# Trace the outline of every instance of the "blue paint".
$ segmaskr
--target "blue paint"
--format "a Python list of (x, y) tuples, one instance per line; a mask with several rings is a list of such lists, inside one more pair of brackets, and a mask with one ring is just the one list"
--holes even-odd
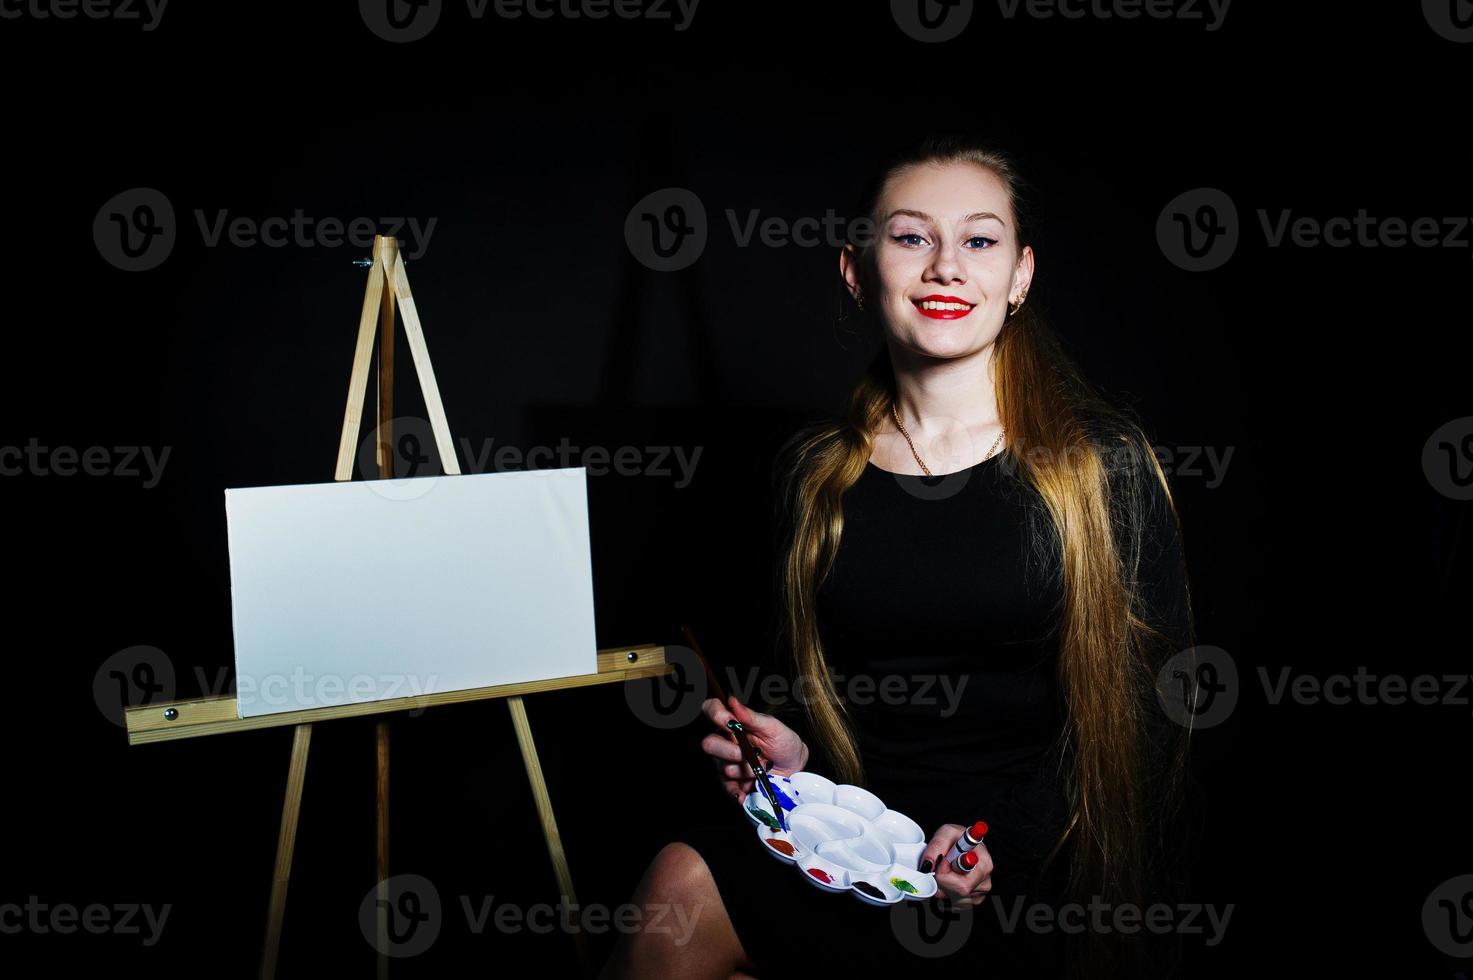
[(790, 781), (786, 777), (776, 778), (769, 776), (769, 781), (780, 805), (785, 810), (791, 810), (795, 808), (797, 803), (783, 792), (780, 783), (787, 783), (791, 785)]

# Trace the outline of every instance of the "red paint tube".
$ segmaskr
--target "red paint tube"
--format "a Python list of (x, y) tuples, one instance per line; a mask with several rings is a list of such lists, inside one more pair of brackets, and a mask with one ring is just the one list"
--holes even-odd
[(954, 866), (956, 861), (960, 856), (973, 850), (978, 844), (982, 843), (985, 835), (988, 831), (988, 825), (983, 821), (977, 821), (965, 830), (963, 834), (959, 837), (943, 859)]

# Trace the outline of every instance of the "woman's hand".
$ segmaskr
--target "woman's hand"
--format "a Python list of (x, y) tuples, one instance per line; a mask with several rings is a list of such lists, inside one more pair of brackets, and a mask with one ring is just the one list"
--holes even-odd
[(979, 843), (973, 851), (980, 857), (977, 865), (968, 873), (960, 874), (943, 859), (967, 828), (958, 824), (945, 824), (940, 827), (923, 853), (921, 868), (925, 870), (928, 861), (934, 870), (939, 889), (938, 893), (956, 907), (971, 908), (980, 905), (992, 888), (993, 862), (984, 842)]
[(712, 757), (723, 783), (724, 791), (739, 802), (755, 789), (755, 776), (732, 732), (725, 727), (732, 717), (742, 724), (754, 748), (771, 774), (789, 775), (802, 769), (809, 759), (809, 749), (797, 733), (773, 716), (752, 710), (731, 695), (726, 706), (714, 697), (703, 701), (702, 710), (720, 731), (704, 737), (701, 744), (703, 750)]

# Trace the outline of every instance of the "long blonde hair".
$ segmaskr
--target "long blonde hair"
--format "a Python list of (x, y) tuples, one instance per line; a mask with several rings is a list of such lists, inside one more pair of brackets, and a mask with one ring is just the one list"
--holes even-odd
[[(1071, 816), (1046, 861), (1052, 862), (1070, 841), (1069, 896), (1140, 907), (1170, 886), (1183, 841), (1172, 834), (1184, 795), (1189, 728), (1163, 719), (1156, 687), (1161, 658), (1191, 645), (1195, 631), (1187, 598), (1187, 635), (1169, 638), (1153, 626), (1134, 582), (1150, 500), (1164, 500), (1173, 526), (1178, 522), (1168, 483), (1140, 425), (1128, 411), (1110, 406), (1090, 387), (1039, 314), (1038, 291), (1005, 321), (994, 348), (997, 406), (1007, 439), (1002, 466), (1036, 492), (1051, 522), (1033, 528), (1033, 549), (1060, 556), (1064, 599), (1059, 622), (1058, 678), (1067, 703), (1067, 719), (1058, 747)], [(847, 711), (831, 678), (815, 619), (815, 597), (833, 562), (844, 526), (841, 495), (860, 478), (897, 392), (887, 344), (852, 391), (845, 416), (805, 428), (788, 441), (777, 461), (783, 544), (776, 573), (782, 619), (779, 642), (789, 650), (811, 728), (839, 779), (863, 783), (864, 772)], [(1008, 155), (963, 137), (934, 137), (890, 162), (872, 182), (857, 213), (878, 222), (877, 208), (886, 183), (903, 169), (917, 164), (969, 162), (994, 173), (1008, 189), (1019, 250), (1029, 241), (1023, 182)], [(1089, 949), (1075, 951), (1073, 965), (1097, 976), (1140, 969), (1137, 944), (1090, 931)], [(874, 274), (873, 249), (859, 247), (861, 281)], [(1141, 479), (1159, 481), (1154, 497)]]

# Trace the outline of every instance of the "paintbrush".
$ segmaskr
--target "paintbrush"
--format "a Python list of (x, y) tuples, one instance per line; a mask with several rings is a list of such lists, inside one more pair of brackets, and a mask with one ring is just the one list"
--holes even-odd
[[(767, 773), (741, 722), (732, 717), (726, 725), (732, 733), (754, 774), (756, 784), (769, 803), (782, 831), (788, 830), (784, 812), (777, 793), (772, 786)], [(701, 663), (713, 694), (725, 707), (728, 703), (728, 697), (716, 674), (701, 649), (689, 627), (682, 625), (682, 631), (687, 643), (696, 654)]]

